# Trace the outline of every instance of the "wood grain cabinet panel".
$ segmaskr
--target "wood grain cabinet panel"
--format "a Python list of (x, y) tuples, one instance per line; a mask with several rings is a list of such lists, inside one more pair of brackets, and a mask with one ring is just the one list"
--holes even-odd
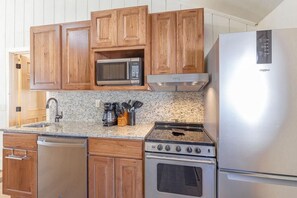
[(109, 47), (113, 47), (117, 45), (117, 11), (115, 10), (109, 10), (105, 11), (101, 11), (93, 12), (91, 14), (91, 24), (92, 22), (91, 29), (92, 47), (95, 48), (95, 47), (100, 48)]
[(152, 74), (172, 74), (176, 73), (176, 12), (170, 12), (166, 13), (152, 14), (152, 49)]
[(114, 198), (114, 167), (114, 160), (113, 158), (105, 157), (94, 156), (90, 156), (89, 159), (89, 197), (92, 198)]
[(203, 9), (195, 9), (182, 11), (177, 12), (177, 32), (178, 30), (177, 37), (177, 73), (199, 73), (204, 72), (204, 13)]
[(30, 82), (30, 89), (41, 89), (52, 90), (61, 89), (61, 42), (61, 29), (60, 25), (48, 25), (46, 26), (41, 26), (31, 27), (30, 38), (31, 67), (30, 70), (31, 77)]
[(142, 198), (143, 196), (143, 169), (142, 164), (143, 164), (142, 160), (128, 159), (124, 159), (118, 158), (115, 160), (116, 170), (116, 198)]
[(90, 62), (89, 58), (90, 50), (90, 21), (85, 21), (81, 22), (76, 22), (72, 23), (62, 24), (62, 47), (63, 51), (62, 74), (62, 89), (72, 89), (76, 90), (85, 89), (90, 89)]
[(118, 46), (127, 46), (142, 45), (146, 44), (147, 24), (147, 19), (148, 11), (147, 6), (142, 6), (140, 7), (136, 7), (123, 9), (119, 9), (118, 12)]

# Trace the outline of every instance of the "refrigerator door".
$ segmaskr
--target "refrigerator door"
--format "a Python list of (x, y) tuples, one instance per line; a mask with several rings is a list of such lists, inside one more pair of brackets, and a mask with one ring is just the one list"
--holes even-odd
[(287, 198), (296, 197), (297, 191), (297, 177), (278, 177), (273, 175), (269, 175), (248, 173), (229, 172), (219, 171), (219, 180), (218, 193), (220, 198), (281, 198), (279, 197)]
[(257, 64), (257, 32), (252, 32), (228, 34), (220, 36), (219, 44), (220, 62), (219, 113), (219, 120), (220, 124), (219, 131), (218, 153), (219, 167), (221, 168), (254, 172), (297, 176), (297, 159), (296, 155), (297, 147), (297, 92), (296, 88), (297, 82), (297, 42), (296, 37), (297, 33), (297, 29), (288, 29), (284, 30), (272, 30), (272, 49), (267, 50), (272, 54), (272, 63), (264, 64)]

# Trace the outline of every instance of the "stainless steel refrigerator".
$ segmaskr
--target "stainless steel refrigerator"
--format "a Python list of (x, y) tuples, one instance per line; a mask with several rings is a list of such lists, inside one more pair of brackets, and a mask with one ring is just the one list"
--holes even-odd
[(292, 198), (297, 197), (297, 29), (284, 29), (279, 30), (222, 34), (219, 38), (206, 58), (207, 69), (210, 76), (210, 83), (207, 87), (205, 94), (205, 128), (216, 141), (218, 152), (218, 198)]

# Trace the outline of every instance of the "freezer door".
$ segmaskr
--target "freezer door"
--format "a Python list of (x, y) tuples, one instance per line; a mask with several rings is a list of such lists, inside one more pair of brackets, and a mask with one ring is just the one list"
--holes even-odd
[(218, 198), (291, 198), (296, 197), (297, 193), (297, 177), (280, 177), (272, 175), (268, 175), (251, 173), (241, 173), (220, 171), (219, 174)]
[(257, 64), (257, 46), (257, 36), (257, 32), (238, 33), (222, 35), (219, 40), (220, 44), (220, 88), (219, 93), (220, 111), (219, 120), (220, 124), (219, 133), (219, 150), (218, 155), (220, 168), (239, 170), (244, 170), (252, 172), (268, 173), (284, 175), (293, 175), (297, 176), (297, 159), (296, 155), (297, 147), (297, 92), (296, 88), (297, 82), (297, 41), (296, 37), (297, 33), (297, 29), (287, 29), (283, 30), (273, 30), (271, 33), (272, 39), (269, 45), (269, 38), (259, 37), (260, 42), (265, 41), (262, 47), (273, 46), (266, 53), (272, 53), (272, 63), (264, 64), (262, 58), (261, 64)]

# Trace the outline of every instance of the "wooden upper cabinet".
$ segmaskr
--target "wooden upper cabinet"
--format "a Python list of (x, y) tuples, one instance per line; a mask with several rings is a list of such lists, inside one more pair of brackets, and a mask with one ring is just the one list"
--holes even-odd
[(177, 69), (177, 73), (199, 73), (204, 72), (204, 13), (203, 9), (195, 9), (182, 11), (177, 12)]
[(63, 51), (62, 74), (62, 89), (73, 89), (77, 90), (84, 89), (90, 89), (90, 61), (89, 57), (90, 51), (90, 21), (85, 21), (81, 22), (76, 22), (72, 23), (62, 24), (62, 47)]
[(147, 20), (148, 10), (147, 6), (140, 6), (142, 7), (137, 7), (121, 9), (118, 10), (118, 46), (127, 46), (142, 45), (146, 44), (147, 24)]
[(141, 160), (116, 158), (115, 160), (116, 178), (115, 184), (116, 188), (116, 198), (143, 198), (143, 166), (142, 168), (143, 161)]
[(152, 74), (172, 74), (176, 73), (176, 12), (169, 12), (167, 13), (152, 14), (152, 49)]
[(103, 48), (120, 47), (124, 47), (142, 45), (146, 45), (147, 32), (147, 28), (148, 10), (147, 6), (141, 6), (137, 7), (125, 8), (111, 10), (91, 12), (91, 48)]
[(116, 10), (108, 10), (106, 11), (102, 11), (92, 12), (91, 15), (91, 28), (92, 48), (97, 48), (112, 47), (117, 46), (117, 14)]
[(61, 29), (60, 25), (49, 25), (45, 26), (31, 27), (30, 40), (30, 50), (31, 64), (30, 73), (31, 77), (30, 82), (30, 89), (40, 89), (53, 90), (62, 88), (61, 87)]

